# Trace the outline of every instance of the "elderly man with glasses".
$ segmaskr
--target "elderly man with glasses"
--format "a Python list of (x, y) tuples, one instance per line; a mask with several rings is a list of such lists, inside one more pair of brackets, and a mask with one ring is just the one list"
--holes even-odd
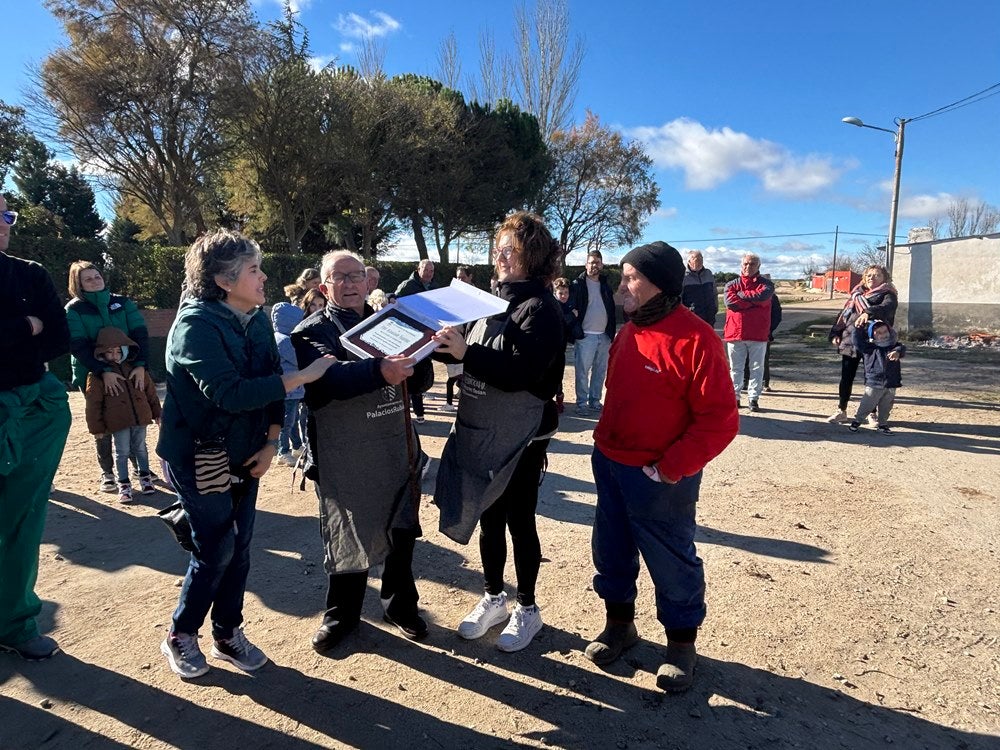
[(40, 634), (35, 619), (42, 607), (34, 588), (38, 570), (38, 553), (46, 516), (49, 491), (68, 433), (71, 420), (65, 386), (46, 369), (46, 363), (69, 351), (69, 334), (66, 318), (51, 278), (40, 264), (7, 255), (11, 228), (16, 222), (18, 213), (8, 210), (5, 197), (0, 194), (0, 360), (4, 361), (0, 373), (0, 648), (32, 661), (47, 659), (59, 650), (55, 639)]
[(374, 312), (368, 304), (365, 265), (356, 254), (344, 250), (328, 253), (322, 260), (320, 288), (330, 304), (301, 323), (291, 335), (300, 368), (322, 356), (334, 356), (337, 360), (320, 379), (306, 386), (304, 399), (308, 408), (306, 477), (315, 481), (325, 552), (324, 566), (329, 578), (325, 613), (311, 643), (318, 653), (327, 654), (359, 625), (369, 568), (383, 564), (381, 595), (385, 621), (399, 629), (409, 639), (425, 637), (428, 628), (418, 613), (418, 595), (412, 572), (412, 557), (416, 539), (421, 533), (418, 517), (419, 492), (410, 492), (418, 468), (419, 444), (415, 431), (408, 433), (400, 384), (413, 372), (414, 361), (410, 356), (361, 359), (346, 350), (339, 337)]

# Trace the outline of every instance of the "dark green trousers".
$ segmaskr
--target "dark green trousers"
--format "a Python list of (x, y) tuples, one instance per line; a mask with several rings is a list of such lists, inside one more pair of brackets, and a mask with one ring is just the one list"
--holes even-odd
[(71, 421), (65, 387), (53, 376), (47, 372), (40, 383), (0, 393), (0, 644), (17, 645), (39, 635), (35, 619), (41, 608), (41, 602), (34, 592), (38, 569), (38, 553), (43, 532), (51, 483), (61, 458)]

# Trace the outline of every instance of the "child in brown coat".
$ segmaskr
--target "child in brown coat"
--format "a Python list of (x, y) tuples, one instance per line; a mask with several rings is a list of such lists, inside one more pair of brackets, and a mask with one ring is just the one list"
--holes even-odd
[(132, 376), (133, 367), (127, 360), (138, 352), (137, 345), (120, 329), (108, 326), (98, 332), (94, 357), (106, 363), (113, 372), (121, 376), (112, 387), (106, 387), (103, 378), (88, 374), (85, 390), (86, 420), (89, 432), (96, 435), (111, 434), (113, 441), (120, 503), (129, 503), (133, 501), (128, 469), (128, 461), (130, 454), (136, 458), (140, 476), (140, 488), (143, 495), (156, 492), (151, 480), (146, 442), (146, 426), (154, 421), (159, 422), (161, 410), (154, 383), (146, 374), (138, 387)]

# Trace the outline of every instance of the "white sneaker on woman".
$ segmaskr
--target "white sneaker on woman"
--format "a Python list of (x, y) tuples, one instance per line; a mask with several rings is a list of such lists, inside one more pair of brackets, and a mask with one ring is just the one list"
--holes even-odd
[(540, 630), (543, 624), (538, 605), (524, 606), (518, 603), (515, 608), (507, 625), (498, 638), (497, 645), (498, 649), (505, 652), (515, 652), (523, 649), (528, 646), (534, 637)]
[(471, 640), (480, 638), (492, 627), (508, 619), (507, 596), (504, 591), (494, 597), (486, 593), (476, 606), (463, 620), (459, 625), (457, 631), (460, 637)]
[(847, 415), (845, 410), (839, 410), (825, 420), (832, 424), (843, 423), (851, 421)]

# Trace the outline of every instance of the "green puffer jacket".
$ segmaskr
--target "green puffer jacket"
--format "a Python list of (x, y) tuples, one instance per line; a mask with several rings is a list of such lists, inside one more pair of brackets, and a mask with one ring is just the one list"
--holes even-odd
[(111, 294), (107, 289), (97, 292), (82, 292), (82, 298), (71, 299), (65, 307), (70, 336), (70, 346), (73, 376), (72, 384), (79, 388), (85, 387), (88, 372), (100, 375), (111, 368), (94, 357), (94, 348), (98, 333), (103, 327), (112, 326), (125, 332), (138, 346), (138, 355), (129, 364), (146, 367), (148, 360), (148, 331), (144, 320), (135, 303), (124, 296)]
[(162, 412), (157, 453), (172, 465), (192, 470), (196, 439), (224, 438), (231, 466), (240, 466), (266, 443), (268, 426), (283, 424), (285, 391), (281, 376), (282, 370), (270, 321), (261, 308), (254, 312), (245, 328), (232, 310), (222, 303), (189, 298), (183, 302), (168, 335), (166, 351), (166, 394)]

